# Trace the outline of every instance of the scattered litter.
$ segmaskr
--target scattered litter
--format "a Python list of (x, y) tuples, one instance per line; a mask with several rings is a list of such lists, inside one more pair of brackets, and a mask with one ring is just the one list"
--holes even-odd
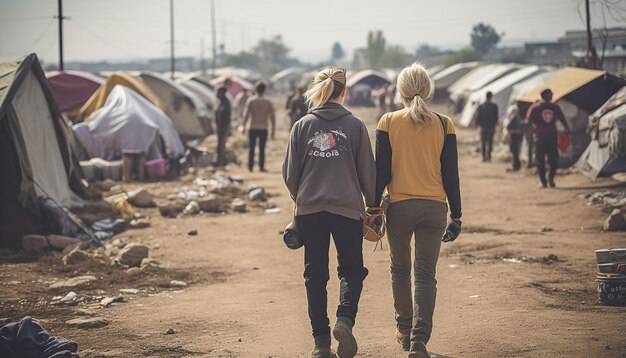
[(447, 266), (450, 268), (456, 268), (460, 267), (459, 265), (455, 264), (451, 264)]
[(468, 297), (471, 299), (479, 298), (481, 296), (479, 295), (472, 295)]
[(167, 335), (171, 335), (175, 334), (175, 330), (173, 328), (169, 328), (163, 333)]
[(268, 214), (277, 214), (282, 212), (282, 209), (278, 207), (274, 208), (270, 208), (265, 210), (265, 213)]
[(522, 260), (515, 258), (503, 258), (502, 260), (505, 262), (518, 263), (522, 263)]
[(198, 231), (195, 229), (191, 229), (193, 230), (189, 230), (187, 234), (187, 235), (191, 236), (195, 236), (198, 235)]
[(106, 307), (110, 305), (115, 302), (125, 302), (126, 300), (123, 296), (119, 295), (118, 296), (112, 297), (106, 297), (100, 301), (100, 304), (104, 307)]
[(540, 229), (540, 232), (550, 232), (554, 231), (554, 229), (550, 227), (544, 226)]
[(169, 287), (174, 288), (183, 288), (187, 286), (187, 283), (183, 281), (173, 280), (169, 283)]
[(138, 291), (140, 290), (131, 288), (129, 289), (120, 289), (119, 291), (120, 293), (129, 294), (136, 294), (140, 292)]

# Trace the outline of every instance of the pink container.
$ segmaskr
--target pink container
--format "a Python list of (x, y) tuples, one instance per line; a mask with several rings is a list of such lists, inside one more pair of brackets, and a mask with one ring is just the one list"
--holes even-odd
[(161, 178), (165, 177), (166, 173), (166, 167), (167, 159), (155, 159), (145, 162), (145, 168), (146, 176), (148, 180), (152, 180)]

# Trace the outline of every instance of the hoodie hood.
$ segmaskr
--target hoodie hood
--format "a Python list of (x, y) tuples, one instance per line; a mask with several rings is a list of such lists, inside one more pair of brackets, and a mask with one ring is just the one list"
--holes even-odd
[(346, 109), (343, 105), (333, 102), (327, 102), (327, 103), (319, 107), (312, 109), (307, 113), (313, 114), (317, 117), (325, 120), (332, 121), (343, 117), (352, 114), (351, 112)]

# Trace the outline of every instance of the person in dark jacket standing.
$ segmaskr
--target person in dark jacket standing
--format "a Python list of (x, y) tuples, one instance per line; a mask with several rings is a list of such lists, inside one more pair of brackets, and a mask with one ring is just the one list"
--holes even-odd
[(492, 92), (486, 92), (486, 101), (478, 107), (477, 114), (477, 124), (480, 128), (481, 132), (481, 146), (483, 161), (490, 161), (493, 147), (493, 140), (496, 126), (498, 122), (498, 106), (491, 101), (493, 96)]
[(217, 137), (216, 160), (214, 163), (215, 166), (222, 166), (226, 165), (226, 141), (230, 132), (231, 122), (231, 105), (226, 95), (228, 89), (224, 86), (220, 86), (217, 91), (217, 96), (219, 103), (215, 113), (217, 132)]
[(296, 96), (291, 100), (290, 105), (290, 109), (289, 113), (291, 122), (291, 129), (297, 120), (301, 119), (305, 115), (306, 115), (309, 109), (304, 96), (305, 91), (304, 87), (300, 86), (296, 90)]
[[(556, 186), (554, 179), (558, 166), (559, 159), (556, 121), (560, 121), (567, 133), (570, 133), (570, 128), (560, 107), (556, 104), (552, 102), (553, 92), (549, 89), (545, 89), (540, 93), (542, 100), (532, 105), (528, 111), (527, 117), (532, 125), (535, 142), (536, 162), (542, 189), (548, 186), (552, 187)], [(546, 178), (545, 162), (547, 155), (550, 168), (548, 178)]]
[[(431, 337), (436, 296), (436, 267), (442, 242), (454, 241), (461, 232), (461, 200), (458, 169), (458, 155), (454, 125), (449, 118), (428, 109), (425, 100), (431, 91), (431, 81), (423, 66), (417, 63), (402, 69), (397, 80), (398, 97), (406, 108), (393, 112), (384, 114), (379, 123), (376, 133), (376, 160), (377, 174), (375, 203), (379, 204), (384, 191), (386, 190), (389, 203), (386, 224), (390, 255), (391, 275), (396, 324), (396, 339), (409, 354), (409, 358), (430, 358), (426, 345)], [(411, 238), (415, 236), (414, 262), (411, 259)], [(414, 292), (411, 296), (411, 271), (414, 267)], [(448, 203), (450, 208), (450, 220), (446, 226)]]
[(356, 340), (352, 333), (364, 280), (368, 273), (363, 263), (362, 246), (363, 228), (362, 219), (366, 213), (363, 198), (368, 206), (374, 206), (376, 171), (370, 140), (364, 123), (345, 108), (343, 104), (346, 88), (346, 70), (337, 68), (324, 68), (316, 75), (312, 87), (305, 94), (311, 109), (308, 114), (296, 122), (291, 131), (287, 152), (283, 165), (283, 178), (295, 205), (295, 221), (304, 245), (304, 274), (309, 313), (315, 345), (312, 358), (328, 358), (332, 357), (329, 321), (327, 313), (327, 282), (329, 278), (329, 255), (330, 235), (334, 239), (339, 265), (337, 270), (340, 281), (340, 301), (336, 313), (337, 319), (333, 329), (333, 335), (338, 342), (337, 355), (342, 358), (355, 356), (358, 349)]

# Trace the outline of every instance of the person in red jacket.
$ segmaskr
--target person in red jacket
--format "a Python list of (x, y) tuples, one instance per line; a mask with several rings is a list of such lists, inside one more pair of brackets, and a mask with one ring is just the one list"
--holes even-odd
[[(541, 187), (543, 188), (556, 186), (554, 180), (558, 166), (559, 159), (556, 120), (560, 121), (567, 132), (570, 133), (570, 128), (560, 107), (556, 104), (552, 103), (553, 93), (550, 89), (546, 89), (541, 92), (542, 100), (532, 105), (528, 111), (527, 117), (533, 128), (533, 135), (535, 139), (536, 162), (541, 183)], [(545, 159), (547, 155), (550, 168), (547, 180), (546, 178)]]

